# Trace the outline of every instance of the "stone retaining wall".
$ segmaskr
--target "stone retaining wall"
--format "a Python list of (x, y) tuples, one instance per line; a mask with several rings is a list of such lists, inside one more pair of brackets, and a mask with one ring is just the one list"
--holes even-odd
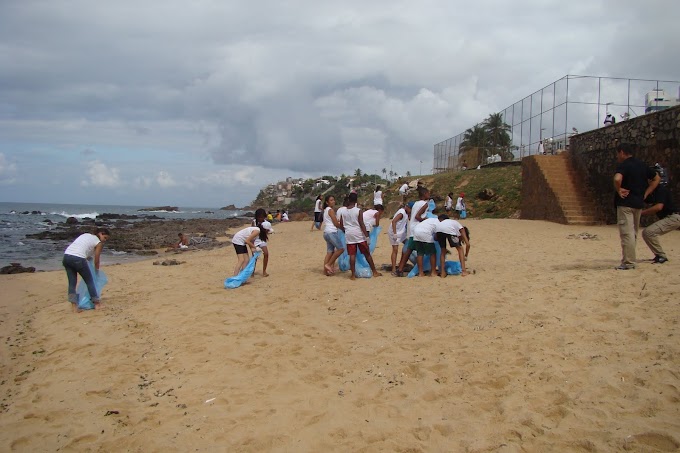
[(616, 213), (614, 207), (613, 177), (616, 165), (616, 143), (631, 143), (638, 146), (636, 157), (652, 166), (658, 162), (667, 169), (670, 179), (669, 187), (676, 205), (680, 204), (680, 106), (672, 108), (634, 118), (617, 124), (577, 135), (570, 139), (570, 155), (573, 165), (594, 198), (601, 217), (608, 223), (616, 223)]

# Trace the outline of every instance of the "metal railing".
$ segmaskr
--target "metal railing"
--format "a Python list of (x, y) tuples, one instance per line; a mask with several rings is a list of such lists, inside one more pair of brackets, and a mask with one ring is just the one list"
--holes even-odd
[[(611, 114), (617, 122), (645, 114), (649, 111), (665, 107), (670, 102), (680, 102), (680, 81), (674, 81), (571, 75), (567, 75), (498, 112), (509, 128), (510, 146), (497, 147), (492, 143), (479, 148), (469, 148), (461, 150), (465, 132), (434, 145), (434, 160), (433, 169), (435, 173), (460, 169), (464, 166), (471, 167), (487, 163), (488, 158), (494, 154), (504, 155), (507, 161), (510, 155), (514, 161), (539, 152), (539, 143), (547, 154), (568, 148), (568, 140), (573, 135), (606, 126), (604, 122), (607, 113)], [(655, 90), (658, 94), (662, 89), (667, 99), (662, 101), (657, 94), (649, 105), (645, 103), (645, 96)], [(484, 125), (483, 121), (472, 127)]]

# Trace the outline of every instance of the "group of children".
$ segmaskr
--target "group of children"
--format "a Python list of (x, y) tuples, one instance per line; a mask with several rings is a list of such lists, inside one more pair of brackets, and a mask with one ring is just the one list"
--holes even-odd
[[(421, 185), (418, 189), (419, 200), (402, 205), (393, 216), (387, 232), (391, 248), (391, 270), (393, 276), (403, 276), (405, 267), (412, 253), (415, 252), (419, 276), (424, 276), (424, 257), (428, 256), (432, 276), (446, 277), (445, 261), (448, 253), (447, 244), (457, 250), (463, 276), (468, 275), (466, 261), (470, 248), (469, 230), (446, 214), (435, 216), (432, 212), (435, 204), (430, 198), (430, 191)], [(381, 193), (379, 185), (374, 191), (374, 208), (365, 210), (359, 207), (357, 193), (351, 192), (343, 201), (343, 205), (336, 210), (336, 201), (333, 195), (326, 196), (322, 204), (320, 195), (316, 201), (314, 223), (311, 228), (323, 229), (323, 237), (326, 243), (326, 252), (323, 264), (324, 275), (331, 276), (336, 272), (336, 263), (345, 250), (349, 258), (350, 279), (356, 279), (357, 251), (365, 257), (373, 276), (378, 277), (382, 275), (377, 269), (370, 252), (370, 232), (377, 227), (384, 212)], [(248, 261), (248, 250), (263, 252), (263, 275), (268, 276), (266, 271), (269, 255), (267, 246), (268, 236), (272, 231), (265, 209), (257, 209), (252, 225), (235, 234), (232, 240), (237, 256), (237, 264), (234, 270), (234, 276), (244, 269)], [(463, 193), (456, 206), (456, 213), (464, 209)], [(439, 244), (441, 252), (438, 264), (435, 241)], [(398, 248), (403, 245), (401, 259), (397, 265)], [(447, 200), (446, 211), (451, 212), (452, 203)]]

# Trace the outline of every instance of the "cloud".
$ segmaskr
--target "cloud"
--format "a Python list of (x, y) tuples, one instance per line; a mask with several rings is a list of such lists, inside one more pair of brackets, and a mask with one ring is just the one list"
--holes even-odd
[(164, 171), (160, 171), (157, 175), (156, 180), (157, 184), (162, 188), (167, 188), (174, 187), (178, 185), (177, 183), (170, 174)]
[(98, 160), (96, 160), (88, 163), (87, 174), (89, 178), (80, 182), (82, 186), (91, 186), (109, 188), (116, 188), (124, 184), (120, 177), (118, 168), (110, 168), (105, 164)]
[(13, 184), (16, 180), (17, 167), (15, 163), (9, 162), (4, 153), (0, 153), (0, 184), (5, 185)]

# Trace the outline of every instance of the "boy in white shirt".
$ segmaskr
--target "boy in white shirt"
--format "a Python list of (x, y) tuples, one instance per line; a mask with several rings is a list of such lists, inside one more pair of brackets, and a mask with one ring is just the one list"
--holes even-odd
[[(436, 227), (436, 238), (441, 248), (440, 261), (440, 277), (446, 277), (445, 264), (447, 251), (446, 246), (447, 240), (451, 247), (456, 247), (461, 265), (462, 272), (461, 276), (467, 276), (469, 274), (466, 268), (466, 258), (469, 252), (470, 246), (469, 238), (466, 232), (466, 228), (461, 225), (458, 221), (451, 219), (446, 215), (440, 215), (438, 219), (439, 222)], [(462, 245), (464, 241), (466, 245), (466, 250), (463, 254)]]
[(355, 270), (357, 248), (364, 255), (372, 271), (373, 275), (377, 277), (382, 275), (375, 267), (366, 239), (368, 237), (368, 233), (364, 224), (363, 215), (363, 210), (356, 206), (358, 198), (356, 193), (351, 193), (348, 198), (349, 205), (346, 210), (338, 210), (337, 214), (341, 225), (345, 232), (345, 236), (347, 245), (347, 250), (350, 260), (351, 281), (356, 279)]

